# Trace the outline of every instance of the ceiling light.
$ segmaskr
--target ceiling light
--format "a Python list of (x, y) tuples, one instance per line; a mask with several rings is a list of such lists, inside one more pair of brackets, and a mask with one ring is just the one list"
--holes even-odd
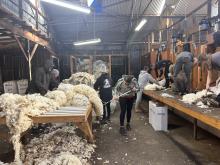
[(142, 19), (138, 25), (136, 26), (135, 31), (138, 31), (146, 24), (147, 20), (146, 19)]
[(40, 0), (42, 1), (53, 4), (59, 6), (64, 7), (69, 9), (74, 10), (88, 14), (91, 12), (89, 8), (87, 8), (73, 4), (65, 1), (55, 0)]
[(158, 16), (160, 16), (161, 15), (165, 5), (166, 0), (162, 0), (162, 1), (159, 8), (158, 12)]
[(96, 39), (87, 40), (83, 41), (74, 42), (74, 45), (77, 46), (87, 45), (96, 44), (101, 42), (101, 39), (100, 38), (96, 38)]
[(89, 7), (91, 6), (94, 1), (95, 0), (87, 0), (87, 3)]

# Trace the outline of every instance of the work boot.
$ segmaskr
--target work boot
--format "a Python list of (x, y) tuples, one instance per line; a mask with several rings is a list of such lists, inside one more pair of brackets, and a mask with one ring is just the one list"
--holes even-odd
[(124, 126), (121, 126), (120, 129), (120, 131), (119, 131), (122, 136), (127, 136), (127, 134), (126, 130)]
[(127, 123), (126, 127), (127, 131), (131, 131), (131, 127), (129, 123)]

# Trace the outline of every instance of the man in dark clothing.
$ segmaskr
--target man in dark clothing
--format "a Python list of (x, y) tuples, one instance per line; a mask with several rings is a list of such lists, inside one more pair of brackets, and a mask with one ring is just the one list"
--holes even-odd
[(111, 111), (110, 106), (110, 102), (112, 99), (112, 81), (110, 77), (107, 72), (108, 71), (103, 71), (103, 73), (101, 75), (96, 81), (94, 85), (94, 89), (97, 90), (99, 90), (100, 99), (102, 100), (103, 104), (103, 116), (102, 123), (106, 123), (106, 119), (108, 121), (110, 121), (110, 117)]
[[(169, 86), (170, 81), (169, 74), (169, 68), (172, 63), (170, 60), (162, 60), (158, 62), (157, 62), (155, 66), (156, 75), (158, 79), (162, 79), (160, 78), (164, 75), (166, 81), (165, 86), (167, 89)], [(163, 71), (163, 68), (165, 68), (165, 71)], [(159, 70), (159, 75), (158, 73)]]
[(29, 94), (36, 93), (40, 93), (41, 95), (45, 95), (47, 92), (49, 88), (50, 78), (51, 80), (51, 75), (50, 75), (53, 68), (53, 61), (48, 59), (49, 60), (46, 60), (43, 67), (41, 67), (37, 68), (32, 81), (31, 81), (29, 86), (26, 92), (27, 93), (31, 93)]

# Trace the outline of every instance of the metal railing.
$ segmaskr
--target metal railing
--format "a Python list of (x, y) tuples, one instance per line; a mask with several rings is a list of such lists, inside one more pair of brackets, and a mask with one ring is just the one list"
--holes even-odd
[(0, 8), (5, 10), (9, 13), (18, 18), (21, 20), (25, 21), (30, 27), (31, 25), (33, 29), (37, 30), (42, 34), (48, 36), (48, 28), (46, 23), (46, 19), (45, 15), (28, 0), (0, 0)]

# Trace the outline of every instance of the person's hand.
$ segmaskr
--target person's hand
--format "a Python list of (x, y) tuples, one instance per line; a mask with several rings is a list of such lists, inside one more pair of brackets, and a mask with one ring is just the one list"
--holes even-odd
[(111, 100), (118, 100), (120, 98), (117, 96), (113, 96), (113, 99)]
[(131, 89), (132, 92), (136, 92), (138, 90), (134, 87), (135, 88)]

